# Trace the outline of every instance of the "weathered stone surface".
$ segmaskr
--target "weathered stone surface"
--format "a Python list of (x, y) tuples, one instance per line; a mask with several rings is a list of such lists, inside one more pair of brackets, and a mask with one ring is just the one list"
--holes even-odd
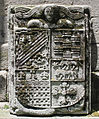
[(0, 44), (4, 43), (4, 34), (5, 36), (4, 31), (4, 16), (0, 16), (0, 22), (1, 20), (0, 29)]
[[(4, 22), (4, 17), (0, 15), (0, 21), (3, 23), (4, 23), (3, 20)], [(0, 30), (3, 30), (5, 28), (3, 27), (4, 25), (5, 24), (0, 24)], [(0, 33), (0, 35), (1, 35), (1, 34)]]
[[(92, 14), (94, 17), (95, 19), (94, 22), (95, 22), (94, 25), (94, 30), (93, 28), (95, 40), (94, 41), (92, 40), (95, 44), (96, 42), (99, 43), (99, 37), (98, 28), (99, 30), (98, 26), (99, 26), (98, 20), (99, 18), (96, 18), (95, 17), (96, 16), (98, 16), (99, 17), (99, 0), (5, 0), (6, 9), (4, 10), (6, 10), (8, 6), (12, 4), (13, 5), (17, 5), (15, 4), (20, 5), (24, 5), (22, 4), (27, 5), (25, 4), (30, 5), (34, 5), (34, 4), (38, 5), (36, 4), (51, 3), (65, 4), (68, 5), (73, 4), (77, 5), (81, 4), (79, 5), (90, 5), (92, 8)], [(99, 70), (99, 64), (97, 60), (98, 60), (98, 54), (97, 56), (98, 50), (97, 46), (98, 45), (94, 44), (92, 46), (92, 66), (93, 68), (91, 69), (95, 70)], [(8, 40), (7, 37), (7, 34), (6, 35), (5, 33), (6, 37), (4, 37), (0, 36), (0, 43), (2, 39), (4, 42), (6, 38), (6, 42)], [(3, 6), (4, 6), (4, 0), (0, 0), (0, 7)], [(5, 14), (4, 15), (1, 9), (0, 14), (1, 14), (5, 16)], [(95, 90), (98, 89), (98, 84), (96, 87), (95, 85)], [(1, 35), (3, 30), (1, 28), (0, 35)], [(7, 30), (6, 28), (4, 32), (7, 33)], [(6, 26), (7, 22), (6, 20), (4, 24), (5, 24)], [(7, 15), (7, 11), (5, 12)], [(97, 94), (99, 93), (97, 90)]]
[[(36, 4), (37, 6), (37, 4), (46, 3), (53, 3), (64, 4), (69, 5), (71, 4), (80, 5), (78, 4), (83, 5), (90, 5), (92, 8), (92, 15), (94, 16), (98, 16), (99, 18), (99, 0), (23, 0), (25, 1), (21, 0), (5, 0), (6, 7), (12, 4), (15, 5), (17, 4), (18, 5), (22, 4), (27, 5), (25, 4), (30, 5), (28, 4), (32, 5)], [(97, 60), (98, 60), (98, 55), (96, 54), (99, 52), (95, 50), (99, 50), (98, 49), (96, 44), (93, 44), (92, 47), (92, 53), (93, 51), (92, 56), (92, 66), (93, 68), (91, 69), (95, 70), (99, 70), (99, 64)], [(98, 18), (95, 18), (94, 29), (93, 28), (94, 32), (94, 36), (96, 41), (93, 41), (99, 43), (99, 35), (98, 31), (99, 27), (98, 29), (99, 24), (98, 22)], [(2, 0), (0, 0), (0, 5), (2, 6), (4, 5), (4, 1)], [(2, 41), (4, 38), (5, 40), (5, 38), (0, 36), (0, 43), (2, 38)], [(1, 28), (0, 34), (1, 34), (3, 30)], [(0, 14), (4, 13), (2, 11), (1, 10)], [(6, 31), (7, 29), (5, 29), (5, 33), (7, 33), (7, 31)], [(8, 22), (5, 22), (5, 26), (6, 24)], [(7, 41), (7, 37), (6, 36), (6, 41)], [(97, 87), (98, 89), (98, 86)]]
[(2, 69), (7, 70), (8, 68), (8, 43), (4, 43), (6, 44), (2, 44), (0, 50), (0, 69)]
[(3, 6), (4, 4), (4, 0), (0, 0), (0, 5)]
[(92, 24), (93, 22), (92, 26), (93, 30), (93, 35), (94, 35), (92, 39), (92, 43), (99, 43), (99, 17), (94, 17), (96, 18), (92, 18)]
[(51, 3), (62, 4), (62, 3), (67, 5), (71, 5), (72, 3), (72, 1), (70, 0), (60, 0), (62, 1), (58, 0), (53, 1), (55, 0), (31, 0), (33, 1), (29, 0), (31, 1), (23, 0), (25, 1), (19, 0), (15, 1), (17, 0), (5, 0), (5, 4), (16, 5), (21, 5), (19, 4), (26, 5), (32, 5), (45, 4), (43, 3), (50, 4)]
[[(47, 3), (53, 3), (62, 4), (71, 5), (69, 4), (78, 5), (90, 5), (91, 6), (92, 16), (94, 17), (93, 22), (93, 28), (94, 36), (95, 40), (92, 39), (92, 42), (99, 43), (99, 21), (98, 23), (99, 19), (99, 8), (98, 10), (99, 6), (98, 2), (99, 2), (98, 0), (63, 0), (59, 1), (61, 0), (54, 0), (56, 1), (52, 0), (48, 1), (50, 0), (31, 0), (33, 1), (29, 0), (31, 1), (27, 0), (29, 1), (25, 0), (23, 1), (19, 0), (15, 1), (17, 0), (5, 0), (6, 7), (7, 6), (12, 4), (13, 5), (19, 5), (22, 4), (22, 5), (26, 4), (24, 5), (28, 4), (26, 5), (32, 4), (30, 5), (34, 4), (32, 5), (36, 4)], [(5, 38), (0, 37), (1, 39), (5, 39), (7, 42), (8, 38), (7, 40), (7, 33), (6, 35), (7, 32), (5, 28)], [(6, 20), (4, 24), (6, 25), (7, 21)], [(3, 30), (0, 32), (3, 32), (4, 34)], [(3, 2), (2, 0), (1, 3)], [(7, 13), (6, 11), (5, 13)]]
[(6, 101), (7, 87), (6, 88), (7, 80), (7, 71), (3, 71), (5, 70), (1, 71), (0, 72), (0, 101)]
[(90, 69), (91, 64), (90, 59), (90, 39), (88, 31), (90, 26), (88, 26), (90, 18), (88, 7), (84, 6), (71, 6), (44, 4), (46, 5), (32, 6), (29, 7), (25, 6), (11, 6), (9, 12), (10, 12), (9, 21), (10, 22), (9, 27), (9, 69), (10, 91), (10, 95), (11, 113), (18, 115), (22, 115), (43, 116), (47, 116), (57, 114), (87, 114), (90, 110), (90, 77), (91, 74)]
[(93, 44), (91, 45), (92, 49), (92, 56), (91, 54), (92, 59), (91, 57), (92, 63), (92, 71), (93, 71), (97, 70), (95, 71), (99, 70), (99, 44)]
[(92, 71), (95, 71), (97, 66), (97, 58), (98, 60), (97, 56), (98, 58), (97, 49), (97, 44), (92, 44), (91, 46), (92, 50), (91, 53), (92, 53), (91, 57), (92, 63)]
[(4, 6), (0, 6), (0, 15), (3, 16), (4, 16)]
[(74, 5), (90, 5), (91, 7), (91, 15), (95, 17), (95, 16), (99, 16), (99, 8), (98, 10), (99, 6), (98, 2), (99, 2), (98, 0), (74, 0), (73, 4), (74, 2)]
[(99, 72), (93, 72), (92, 75), (92, 109), (95, 110), (99, 110), (99, 87), (98, 89), (99, 85), (98, 87), (99, 81)]
[(4, 36), (3, 40), (2, 38), (3, 44), (5, 43), (8, 43), (8, 29), (7, 31), (8, 27), (7, 25), (8, 23), (7, 17), (8, 16), (4, 17), (4, 21), (3, 24), (4, 22), (3, 28), (4, 26), (3, 31), (3, 38)]

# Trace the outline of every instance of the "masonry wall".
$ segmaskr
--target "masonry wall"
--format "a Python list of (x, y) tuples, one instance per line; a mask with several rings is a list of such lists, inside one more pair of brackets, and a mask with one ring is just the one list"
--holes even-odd
[(93, 24), (92, 23), (93, 29), (91, 38), (92, 40), (92, 45), (91, 43), (92, 49), (91, 57), (92, 61), (92, 107), (93, 109), (97, 107), (98, 110), (99, 106), (99, 87), (98, 89), (99, 81), (99, 48), (99, 0), (4, 0), (0, 0), (0, 101), (6, 101), (8, 96), (8, 82), (7, 77), (8, 65), (7, 60), (8, 62), (8, 54), (7, 56), (8, 48), (7, 30), (7, 7), (10, 5), (35, 5), (42, 4), (55, 3), (59, 4), (74, 5), (90, 5), (91, 7), (91, 16)]

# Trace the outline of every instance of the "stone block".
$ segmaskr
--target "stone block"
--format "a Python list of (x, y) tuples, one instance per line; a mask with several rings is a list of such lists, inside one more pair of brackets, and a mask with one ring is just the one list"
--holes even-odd
[(0, 30), (3, 30), (4, 26), (4, 17), (0, 15), (0, 22), (3, 24), (0, 24)]
[(98, 5), (99, 1), (99, 0), (74, 0), (73, 4), (76, 5), (90, 5), (91, 7), (91, 15), (94, 16), (99, 16), (99, 3)]
[(2, 44), (0, 48), (0, 69), (4, 69), (7, 70), (8, 68), (8, 43), (4, 43), (6, 44)]
[(6, 42), (8, 42), (8, 37), (7, 32), (8, 34), (8, 28), (7, 23), (8, 25), (7, 17), (4, 17), (4, 21), (3, 30), (2, 34), (3, 33), (2, 35), (3, 39), (3, 43)]
[[(46, 4), (54, 3), (61, 4), (70, 5), (74, 4), (75, 5), (90, 5), (92, 8), (92, 15), (95, 16), (99, 16), (99, 8), (98, 10), (99, 6), (98, 2), (99, 2), (98, 0), (60, 0), (62, 1), (58, 0), (31, 0), (33, 1), (29, 0), (28, 1), (26, 0), (22, 1), (24, 0), (6, 0), (5, 2), (6, 6), (11, 5), (21, 5), (19, 4), (24, 5), (33, 5), (48, 3)], [(3, 3), (2, 1), (1, 3)]]
[(92, 20), (92, 43), (99, 43), (99, 17), (94, 17), (96, 18), (92, 18), (91, 22)]
[[(99, 71), (99, 44), (92, 44), (92, 68), (93, 66), (95, 71)], [(93, 71), (93, 68), (92, 69)]]
[(4, 0), (0, 0), (0, 6), (4, 5)]
[(99, 72), (93, 72), (92, 75), (92, 79), (91, 77), (92, 81), (92, 109), (95, 110), (99, 110)]
[(0, 43), (1, 45), (4, 41), (4, 37), (2, 37), (3, 31), (4, 30), (0, 30)]
[(92, 66), (91, 64), (92, 68), (92, 72), (93, 71), (99, 70), (99, 44), (95, 44), (95, 43), (91, 45), (91, 58)]
[(4, 6), (1, 6), (0, 4), (0, 15), (4, 16), (5, 14), (4, 10)]
[[(0, 43), (4, 43), (4, 37), (7, 32), (7, 28), (5, 23), (4, 22), (4, 16), (0, 16), (0, 22), (3, 24), (0, 24)], [(4, 34), (4, 32), (5, 32), (5, 33)]]
[[(10, 25), (9, 29), (9, 71), (10, 91), (11, 113), (18, 115), (24, 115), (26, 114), (34, 116), (50, 116), (55, 114), (59, 115), (70, 114), (89, 114), (91, 105), (90, 104), (90, 74), (91, 74), (90, 69), (90, 51), (89, 44), (90, 40), (85, 36), (85, 23), (84, 25), (85, 17), (85, 12), (86, 6), (66, 6), (56, 5), (46, 4), (48, 5), (33, 6), (27, 7), (28, 6), (19, 7), (21, 6), (12, 7), (10, 11), (10, 17), (9, 21)], [(88, 22), (86, 21), (86, 26), (88, 26)], [(87, 16), (86, 20), (89, 21)], [(16, 20), (16, 23), (12, 21)], [(86, 64), (84, 63), (86, 58)], [(85, 51), (87, 52), (85, 56)], [(86, 39), (87, 43), (84, 39)], [(72, 20), (68, 19), (71, 18)], [(89, 29), (89, 27), (86, 28)]]
[(7, 95), (7, 71), (3, 70), (1, 71), (0, 72), (0, 101), (6, 101)]
[[(92, 15), (95, 16), (99, 16), (99, 0), (89, 0), (90, 1), (90, 5), (92, 8)], [(87, 0), (85, 0), (87, 1), (89, 1)]]
[(7, 0), (5, 1), (6, 5), (9, 5), (10, 2), (10, 5), (21, 5), (19, 4), (24, 5), (35, 5), (47, 3), (47, 4), (54, 3), (60, 4), (58, 3), (69, 5), (71, 4), (73, 0), (60, 0), (62, 1), (58, 0), (23, 0), (25, 1), (21, 0)]

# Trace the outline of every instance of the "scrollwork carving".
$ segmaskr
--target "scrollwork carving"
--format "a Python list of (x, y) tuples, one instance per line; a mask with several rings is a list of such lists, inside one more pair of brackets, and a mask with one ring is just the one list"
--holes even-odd
[[(84, 17), (83, 13), (79, 12), (80, 11), (75, 11), (75, 12), (66, 7), (57, 5), (47, 5), (49, 6), (45, 5), (46, 6), (42, 5), (44, 6), (39, 6), (32, 8), (28, 9), (30, 8), (19, 7), (19, 8), (16, 7), (12, 8), (11, 12), (15, 14), (17, 24), (19, 22), (21, 23), (18, 25), (22, 25), (22, 23), (26, 23), (23, 21), (26, 21), (27, 26), (29, 27), (46, 28), (50, 27), (53, 28), (61, 27), (72, 28), (76, 26), (75, 21), (76, 20), (78, 20), (84, 18)], [(28, 21), (30, 22), (27, 23), (27, 21)], [(37, 20), (40, 19), (42, 20)]]

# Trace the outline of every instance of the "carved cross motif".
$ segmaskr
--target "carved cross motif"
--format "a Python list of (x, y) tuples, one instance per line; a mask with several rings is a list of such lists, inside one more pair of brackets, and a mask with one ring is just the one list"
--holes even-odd
[(67, 82), (63, 82), (63, 83), (58, 86), (60, 87), (55, 86), (57, 87), (53, 87), (53, 92), (52, 93), (54, 97), (58, 99), (58, 105), (66, 105), (70, 102), (68, 101), (71, 101), (71, 97), (69, 96), (75, 96), (77, 94), (77, 90), (74, 88), (70, 88), (70, 86)]

